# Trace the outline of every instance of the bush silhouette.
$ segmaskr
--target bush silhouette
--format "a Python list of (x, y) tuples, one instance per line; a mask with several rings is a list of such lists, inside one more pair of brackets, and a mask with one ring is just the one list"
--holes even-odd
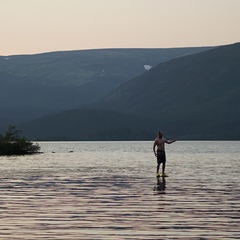
[(21, 155), (30, 154), (39, 153), (40, 147), (38, 144), (34, 144), (34, 143), (24, 138), (19, 136), (19, 135), (21, 132), (21, 131), (16, 129), (16, 126), (12, 126), (10, 125), (5, 135), (0, 135), (0, 155)]

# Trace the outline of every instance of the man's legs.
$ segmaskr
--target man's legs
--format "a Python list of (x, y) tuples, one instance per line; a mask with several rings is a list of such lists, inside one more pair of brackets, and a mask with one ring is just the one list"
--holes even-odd
[(157, 163), (157, 173), (159, 173), (160, 163)]
[(164, 176), (165, 172), (165, 162), (163, 162), (162, 169), (162, 173)]
[(167, 176), (165, 173), (166, 160), (166, 156), (165, 151), (163, 151), (162, 160), (162, 165), (163, 163), (162, 168), (162, 175), (163, 177)]

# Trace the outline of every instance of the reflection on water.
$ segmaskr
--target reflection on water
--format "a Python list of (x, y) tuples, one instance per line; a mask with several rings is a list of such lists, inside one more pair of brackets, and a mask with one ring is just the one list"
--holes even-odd
[(168, 178), (155, 178), (156, 161), (153, 155), (151, 142), (96, 142), (92, 143), (82, 142), (40, 143), (45, 154), (20, 157), (1, 157), (0, 180), (0, 239), (62, 239), (66, 240), (75, 239), (187, 239), (195, 240), (216, 239), (240, 239), (239, 229), (240, 219), (239, 157), (240, 149), (240, 142), (178, 142), (169, 146), (167, 150), (167, 168)]
[(157, 179), (157, 183), (155, 187), (154, 186), (154, 191), (157, 191), (155, 192), (159, 194), (163, 194), (165, 193), (166, 185), (166, 179), (164, 176), (163, 178), (157, 177), (159, 178), (155, 178)]

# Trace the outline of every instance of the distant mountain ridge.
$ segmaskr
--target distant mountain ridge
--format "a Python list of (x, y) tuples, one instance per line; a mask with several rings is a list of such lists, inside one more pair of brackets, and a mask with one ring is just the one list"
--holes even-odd
[[(239, 81), (240, 43), (224, 46), (188, 56), (177, 58), (160, 64), (151, 70), (127, 82), (112, 92), (101, 100), (101, 104), (108, 108), (113, 108), (120, 111), (125, 110), (140, 114), (144, 109), (144, 114), (148, 111), (153, 112), (153, 108), (159, 107), (163, 110), (182, 106), (186, 107), (186, 103), (190, 106), (197, 104), (201, 104), (210, 101), (212, 96), (220, 99), (224, 98), (223, 91), (232, 93), (229, 97), (234, 93), (238, 95), (240, 91), (234, 87), (238, 87)], [(187, 95), (191, 97), (191, 102), (188, 101)], [(175, 102), (178, 105), (171, 104)]]
[[(185, 131), (199, 136), (209, 134), (202, 131), (206, 130), (211, 135), (217, 135), (216, 130), (221, 131), (230, 136), (240, 135), (238, 126), (235, 121), (240, 118), (239, 101), (240, 103), (240, 70), (239, 66), (240, 60), (240, 43), (224, 46), (214, 49), (192, 55), (171, 60), (160, 64), (156, 67), (148, 72), (124, 84), (102, 100), (101, 104), (106, 108), (133, 113), (146, 116), (153, 116), (161, 121), (163, 125), (168, 126), (169, 131), (178, 131), (183, 136)], [(176, 130), (179, 126), (178, 122), (180, 122), (182, 131)], [(229, 124), (233, 129), (228, 131), (225, 129), (230, 127)], [(178, 119), (174, 121), (171, 119)]]
[(12, 124), (57, 112), (79, 107), (83, 105), (89, 104), (97, 101), (125, 82), (145, 72), (144, 65), (156, 66), (159, 63), (173, 58), (206, 50), (212, 47), (198, 48), (155, 49), (106, 49), (57, 52), (29, 55), (0, 56), (0, 108), (1, 116), (0, 121), (2, 125)]
[[(150, 70), (137, 77), (125, 83), (90, 108), (72, 110), (71, 113), (67, 112), (59, 113), (57, 118), (49, 116), (45, 118), (37, 120), (38, 126), (34, 120), (20, 126), (29, 137), (37, 139), (41, 130), (41, 135), (40, 139), (51, 139), (54, 134), (51, 130), (57, 123), (57, 127), (58, 138), (81, 140), (117, 140), (121, 139), (130, 140), (148, 140), (154, 137), (158, 129), (162, 129), (169, 136), (176, 137), (180, 139), (195, 139), (208, 140), (212, 139), (223, 140), (229, 139), (233, 140), (240, 139), (240, 125), (239, 127), (240, 115), (239, 105), (240, 99), (240, 70), (239, 66), (240, 58), (240, 43), (228, 45), (219, 47), (191, 55), (177, 58), (159, 64)], [(71, 126), (71, 131), (68, 129), (63, 130), (67, 126)], [(81, 121), (84, 119), (88, 119), (88, 121)], [(79, 116), (69, 118), (74, 115)]]

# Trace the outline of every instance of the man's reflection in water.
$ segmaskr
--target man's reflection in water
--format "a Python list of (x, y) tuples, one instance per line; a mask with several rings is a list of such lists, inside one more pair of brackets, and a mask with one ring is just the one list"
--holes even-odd
[(159, 194), (165, 194), (166, 184), (166, 182), (165, 177), (157, 177), (157, 184), (154, 188), (154, 191)]

